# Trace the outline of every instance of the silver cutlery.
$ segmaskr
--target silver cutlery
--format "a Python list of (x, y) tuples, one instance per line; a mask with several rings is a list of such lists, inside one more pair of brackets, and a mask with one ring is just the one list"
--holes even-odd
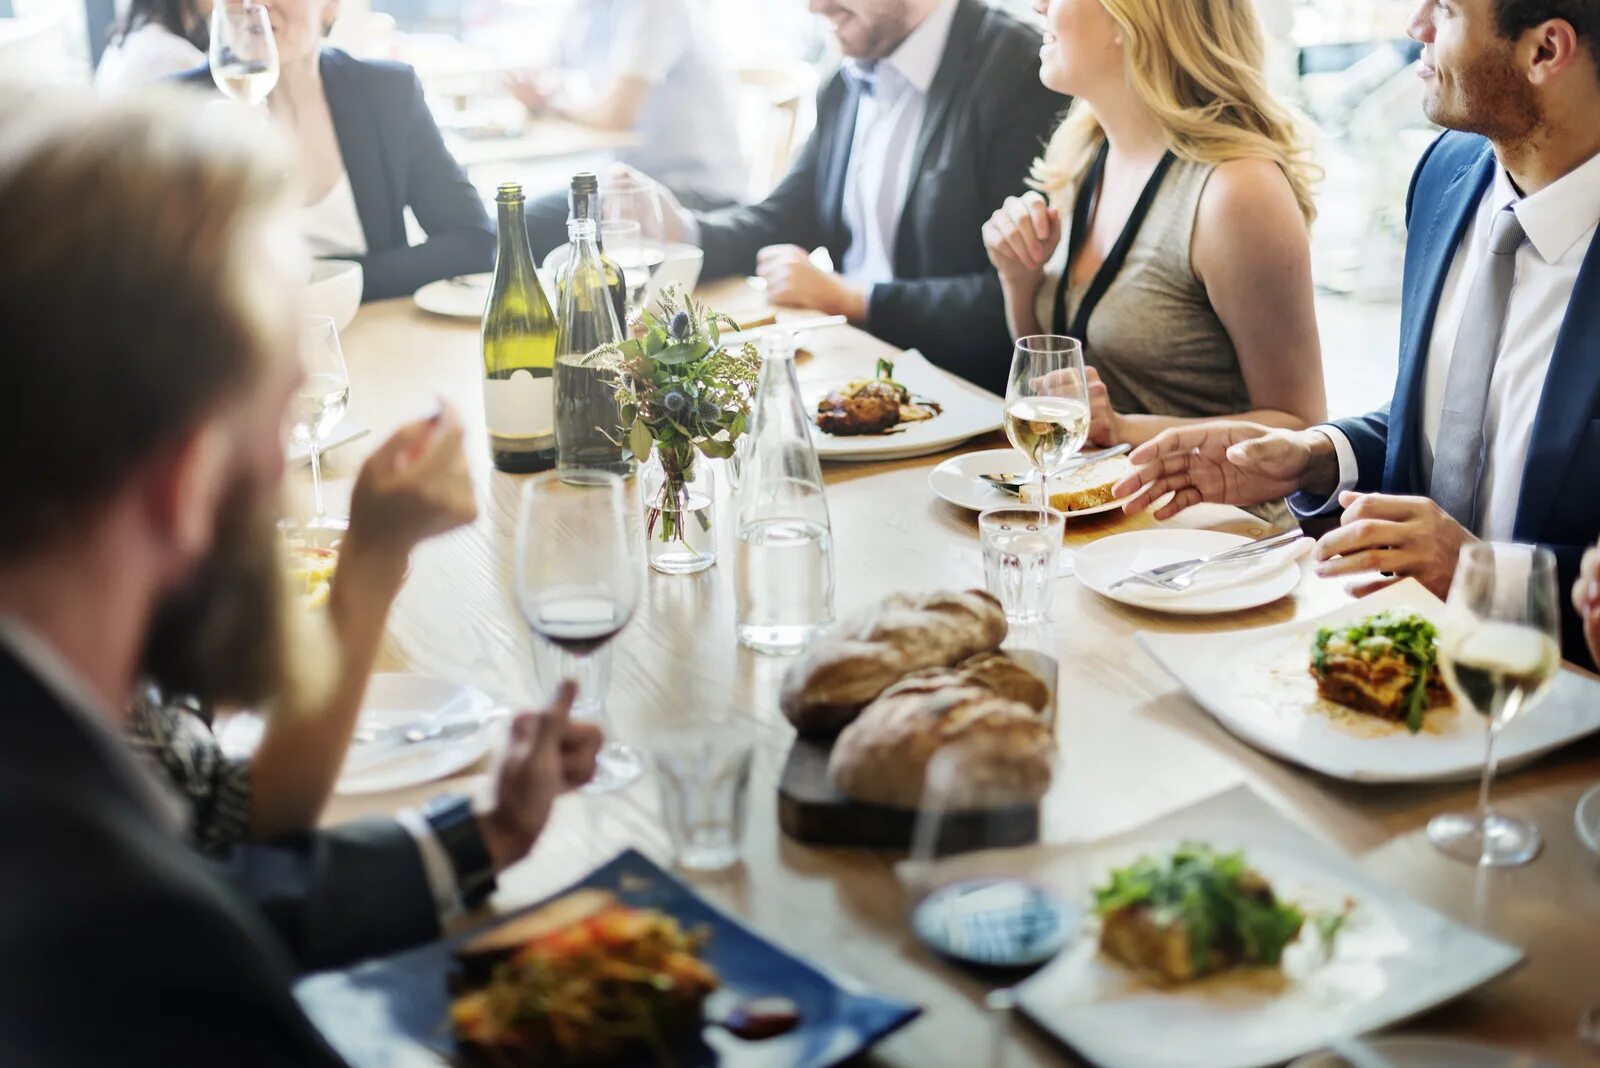
[[(997, 489), (1019, 496), (1022, 486), (1036, 481), (1033, 475), (1029, 474), (992, 473), (988, 474), (980, 473), (977, 477)], [(1097, 461), (1125, 454), (1130, 451), (1131, 445), (1126, 442), (1103, 449), (1078, 455), (1052, 478), (1067, 473)]]
[(365, 768), (380, 763), (409, 748), (426, 743), (460, 740), (478, 733), (506, 715), (502, 710), (474, 718), (403, 724), (374, 728), (360, 728), (352, 736), (356, 744), (346, 761), (346, 770)]
[(1190, 587), (1199, 571), (1214, 564), (1233, 563), (1257, 558), (1295, 542), (1305, 535), (1297, 528), (1292, 530), (1280, 532), (1236, 547), (1191, 560), (1176, 562), (1142, 572), (1137, 572), (1119, 580), (1107, 588), (1110, 593), (1129, 583), (1137, 582), (1174, 592), (1181, 592)]

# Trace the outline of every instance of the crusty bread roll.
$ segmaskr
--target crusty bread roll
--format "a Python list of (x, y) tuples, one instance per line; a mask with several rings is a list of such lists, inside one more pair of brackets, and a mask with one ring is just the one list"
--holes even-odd
[(936, 592), (916, 597), (898, 594), (848, 620), (817, 641), (786, 673), (780, 698), (780, 708), (801, 733), (808, 736), (826, 736), (836, 732), (893, 683), (920, 669), (952, 666), (975, 655), (997, 649), (1007, 636), (1007, 624), (999, 602), (982, 590)]
[(983, 810), (1036, 804), (1050, 785), (1054, 736), (1028, 705), (997, 696), (980, 685), (928, 686), (925, 679), (908, 679), (885, 692), (842, 732), (832, 751), (828, 770), (835, 786), (844, 794), (860, 802), (914, 809), (923, 805), (926, 775), (935, 755), (949, 747), (960, 747), (959, 761), (941, 795), (944, 805), (955, 810)]
[[(1055, 510), (1065, 512), (1082, 511), (1112, 503), (1116, 498), (1112, 490), (1115, 484), (1132, 471), (1132, 466), (1125, 455), (1087, 463), (1049, 481), (1048, 490), (1048, 506)], [(1022, 487), (1021, 498), (1024, 503), (1035, 504), (1038, 498), (1038, 487), (1036, 483), (1029, 483)]]

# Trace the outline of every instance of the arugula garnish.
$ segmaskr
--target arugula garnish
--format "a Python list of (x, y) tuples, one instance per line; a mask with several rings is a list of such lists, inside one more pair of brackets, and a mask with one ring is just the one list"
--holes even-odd
[(1337, 636), (1350, 645), (1362, 659), (1372, 660), (1392, 651), (1401, 655), (1414, 670), (1415, 678), (1407, 697), (1406, 727), (1414, 734), (1421, 729), (1429, 680), (1437, 663), (1437, 630), (1433, 624), (1415, 613), (1400, 613), (1385, 611), (1341, 627), (1322, 627), (1316, 632), (1312, 653), (1313, 667), (1319, 674), (1325, 670), (1327, 644)]

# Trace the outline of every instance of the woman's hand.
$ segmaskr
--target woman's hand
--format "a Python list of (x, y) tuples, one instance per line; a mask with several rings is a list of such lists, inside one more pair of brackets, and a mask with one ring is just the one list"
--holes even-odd
[(1061, 235), (1059, 213), (1039, 192), (1031, 191), (1020, 197), (1009, 197), (982, 228), (983, 240), (990, 260), (1006, 286), (1037, 284), (1045, 265), (1057, 248)]
[(1088, 442), (1097, 447), (1107, 447), (1118, 444), (1123, 440), (1117, 414), (1112, 407), (1107, 389), (1094, 366), (1085, 366), (1085, 377), (1090, 405), (1091, 419)]
[(436, 416), (402, 426), (363, 464), (352, 493), (350, 527), (346, 546), (403, 558), (422, 540), (474, 521), (477, 513), (476, 497), (462, 445), (463, 429), (454, 411), (445, 405)]

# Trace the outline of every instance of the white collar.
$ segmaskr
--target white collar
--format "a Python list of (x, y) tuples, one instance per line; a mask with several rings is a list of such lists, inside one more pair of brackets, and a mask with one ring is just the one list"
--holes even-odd
[(1590, 232), (1600, 221), (1600, 154), (1597, 154), (1550, 185), (1526, 197), (1520, 196), (1505, 169), (1497, 164), (1495, 181), (1492, 191), (1492, 206), (1497, 210), (1511, 205), (1531, 244), (1547, 264), (1555, 263), (1564, 257), (1578, 240)]
[[(891, 66), (903, 78), (921, 93), (927, 94), (943, 58), (959, 0), (943, 0), (940, 4), (921, 21), (890, 55), (878, 62)], [(845, 61), (854, 71), (865, 72), (876, 67), (853, 59)]]

